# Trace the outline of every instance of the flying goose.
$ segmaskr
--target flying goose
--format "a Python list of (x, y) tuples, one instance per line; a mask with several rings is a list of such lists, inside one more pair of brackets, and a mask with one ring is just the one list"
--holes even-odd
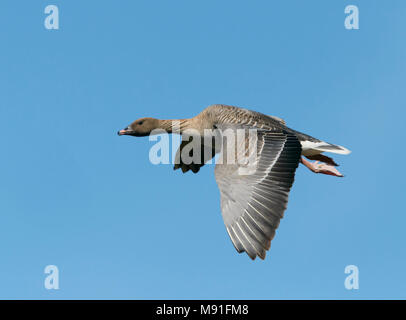
[[(207, 156), (199, 161), (194, 160), (189, 163), (182, 161), (181, 152), (188, 144), (190, 140), (186, 133), (192, 129), (203, 137), (208, 130), (230, 129), (254, 129), (256, 146), (255, 170), (254, 174), (240, 174), (239, 170), (246, 164), (222, 162), (215, 165), (215, 178), (220, 190), (222, 215), (228, 233), (234, 246), (239, 253), (246, 252), (253, 261), (258, 256), (263, 259), (269, 249), (276, 230), (287, 206), (289, 192), (294, 181), (295, 172), (300, 162), (313, 172), (342, 177), (341, 173), (334, 167), (338, 166), (333, 159), (322, 154), (326, 152), (341, 154), (350, 154), (349, 150), (341, 146), (328, 143), (287, 127), (285, 121), (280, 118), (241, 108), (227, 105), (216, 104), (208, 107), (195, 117), (189, 119), (171, 120), (161, 120), (153, 118), (142, 118), (135, 121), (123, 130), (118, 131), (118, 135), (127, 135), (141, 137), (153, 134), (155, 129), (162, 129), (169, 133), (176, 133), (182, 135), (182, 141), (176, 156), (175, 170), (180, 168), (184, 173), (190, 170), (196, 174), (203, 165), (217, 153), (225, 153), (226, 144), (221, 145), (221, 149), (201, 143), (201, 154)], [(304, 157), (316, 161), (311, 163)], [(177, 123), (176, 129), (173, 123)]]

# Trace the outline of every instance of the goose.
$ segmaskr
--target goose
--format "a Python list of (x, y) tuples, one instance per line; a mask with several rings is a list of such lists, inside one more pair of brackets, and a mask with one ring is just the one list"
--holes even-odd
[[(192, 129), (203, 137), (208, 130), (220, 130), (230, 129), (235, 130), (239, 128), (255, 130), (256, 152), (255, 164), (256, 169), (254, 174), (239, 174), (239, 170), (247, 164), (222, 162), (215, 165), (215, 178), (220, 191), (221, 210), (224, 223), (229, 236), (236, 250), (240, 253), (245, 252), (253, 261), (257, 256), (264, 259), (274, 237), (277, 229), (287, 207), (289, 193), (294, 181), (295, 172), (300, 163), (315, 173), (324, 174), (339, 177), (344, 177), (336, 168), (338, 164), (332, 159), (322, 153), (327, 152), (345, 155), (351, 153), (347, 148), (326, 142), (287, 127), (285, 121), (279, 117), (267, 115), (240, 107), (217, 104), (206, 108), (196, 116), (188, 119), (170, 120), (161, 120), (153, 118), (141, 118), (133, 122), (124, 129), (118, 131), (118, 136), (127, 135), (137, 137), (142, 137), (154, 134), (156, 129), (164, 130), (169, 133), (174, 133), (182, 135), (182, 140), (176, 155), (174, 169), (181, 169), (183, 173), (190, 171), (196, 174), (207, 161), (193, 161), (189, 163), (182, 160), (181, 154), (191, 140), (186, 133)], [(219, 153), (225, 153), (226, 148), (224, 143), (220, 148), (201, 143), (202, 153), (210, 158)], [(311, 162), (304, 158), (316, 161)]]

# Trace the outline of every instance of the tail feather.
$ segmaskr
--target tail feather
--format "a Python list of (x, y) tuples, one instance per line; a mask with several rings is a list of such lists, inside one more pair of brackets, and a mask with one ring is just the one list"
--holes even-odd
[(332, 144), (322, 141), (316, 141), (318, 142), (310, 141), (301, 141), (302, 147), (302, 154), (305, 155), (313, 155), (318, 154), (322, 152), (327, 152), (346, 155), (347, 154), (351, 153), (351, 151), (344, 147), (337, 145)]
[(323, 144), (314, 148), (313, 149), (325, 152), (329, 152), (334, 153), (346, 155), (352, 152), (348, 149), (344, 147), (337, 145), (327, 143), (323, 142)]

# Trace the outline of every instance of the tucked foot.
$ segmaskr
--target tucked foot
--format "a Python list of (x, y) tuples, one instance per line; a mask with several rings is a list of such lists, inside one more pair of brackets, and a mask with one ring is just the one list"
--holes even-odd
[(339, 177), (343, 177), (343, 176), (334, 166), (323, 163), (319, 163), (319, 161), (315, 161), (314, 163), (308, 161), (302, 157), (301, 159), (301, 163), (303, 164), (312, 171), (312, 172), (325, 174)]
[(329, 157), (322, 154), (316, 154), (318, 155), (306, 156), (309, 160), (315, 160), (320, 161), (328, 165), (337, 166), (339, 166), (333, 159)]

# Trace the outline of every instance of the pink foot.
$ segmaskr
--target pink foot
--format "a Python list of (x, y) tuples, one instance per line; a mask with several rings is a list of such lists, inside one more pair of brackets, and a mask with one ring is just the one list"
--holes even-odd
[(303, 158), (301, 158), (301, 162), (308, 168), (312, 171), (312, 172), (325, 174), (339, 177), (343, 177), (343, 176), (334, 166), (325, 164), (323, 163), (319, 163), (319, 161), (317, 161), (313, 163), (308, 161)]

